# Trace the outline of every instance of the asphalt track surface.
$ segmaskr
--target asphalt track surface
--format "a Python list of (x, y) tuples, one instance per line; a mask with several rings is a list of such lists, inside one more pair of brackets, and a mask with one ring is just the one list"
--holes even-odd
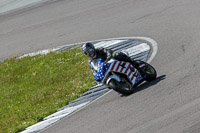
[(200, 71), (200, 55), (199, 51), (200, 47), (200, 8), (200, 4), (199, 0), (185, 1), (187, 0), (92, 0), (58, 0), (58, 1), (47, 3), (34, 8), (22, 10), (18, 12), (8, 14), (0, 17), (0, 58), (10, 57), (15, 55), (67, 44), (92, 40), (130, 36), (144, 36), (149, 37), (157, 41), (158, 45), (158, 53), (151, 63), (158, 70), (158, 79), (152, 82), (143, 84), (136, 93), (128, 96), (123, 96), (113, 91), (91, 104), (87, 107), (54, 125), (42, 132), (55, 133), (135, 133), (200, 133)]

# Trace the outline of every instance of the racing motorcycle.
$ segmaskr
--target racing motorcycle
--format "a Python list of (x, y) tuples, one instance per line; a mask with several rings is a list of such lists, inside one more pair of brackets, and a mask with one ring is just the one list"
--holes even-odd
[(116, 91), (122, 94), (129, 94), (133, 93), (135, 89), (138, 85), (144, 81), (148, 81), (148, 82), (153, 80), (156, 79), (157, 74), (155, 68), (149, 64), (143, 61), (139, 60), (134, 60), (137, 61), (139, 65), (139, 69), (136, 69), (131, 63), (123, 61), (119, 61), (113, 58), (112, 58), (107, 62), (101, 62), (103, 61), (99, 58), (100, 59), (96, 59), (91, 63), (93, 68), (96, 71), (94, 72), (93, 70), (94, 77), (96, 82), (107, 86), (107, 87)]

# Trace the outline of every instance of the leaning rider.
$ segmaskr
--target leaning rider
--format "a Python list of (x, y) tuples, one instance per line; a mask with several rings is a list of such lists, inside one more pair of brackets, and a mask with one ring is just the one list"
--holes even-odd
[[(94, 71), (92, 65), (91, 67), (91, 62), (95, 59), (101, 58), (102, 62), (106, 61), (106, 62), (110, 59), (112, 58), (113, 51), (109, 49), (103, 48), (95, 49), (94, 45), (92, 44), (94, 43), (89, 42), (85, 43), (83, 46), (82, 44), (82, 49), (85, 55), (87, 55), (90, 59), (88, 63), (88, 64), (93, 71)], [(138, 63), (122, 52), (118, 53), (114, 55), (114, 59), (116, 59), (120, 61), (124, 61), (129, 62), (135, 67), (138, 68), (139, 64), (138, 66)]]

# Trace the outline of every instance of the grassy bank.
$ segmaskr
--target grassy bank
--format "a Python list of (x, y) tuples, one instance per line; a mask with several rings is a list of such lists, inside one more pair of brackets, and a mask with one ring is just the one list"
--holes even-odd
[(88, 59), (85, 55), (83, 55), (80, 49), (75, 49), (71, 50), (57, 53), (50, 53), (46, 55), (39, 55), (32, 57), (27, 57), (20, 59), (9, 59), (0, 64), (0, 133), (7, 132), (18, 132), (35, 123), (41, 120), (48, 115), (54, 112), (59, 108), (62, 107), (78, 97), (81, 94), (86, 91), (91, 87), (95, 85), (91, 72), (88, 67), (87, 63)]

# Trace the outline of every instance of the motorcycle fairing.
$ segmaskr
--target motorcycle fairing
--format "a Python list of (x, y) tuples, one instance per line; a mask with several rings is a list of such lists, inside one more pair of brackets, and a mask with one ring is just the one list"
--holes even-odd
[(131, 63), (122, 61), (113, 61), (110, 65), (110, 66), (107, 72), (116, 72), (126, 74), (129, 80), (131, 81), (133, 87), (134, 86), (137, 84), (143, 79), (141, 75), (136, 68), (131, 65)]

